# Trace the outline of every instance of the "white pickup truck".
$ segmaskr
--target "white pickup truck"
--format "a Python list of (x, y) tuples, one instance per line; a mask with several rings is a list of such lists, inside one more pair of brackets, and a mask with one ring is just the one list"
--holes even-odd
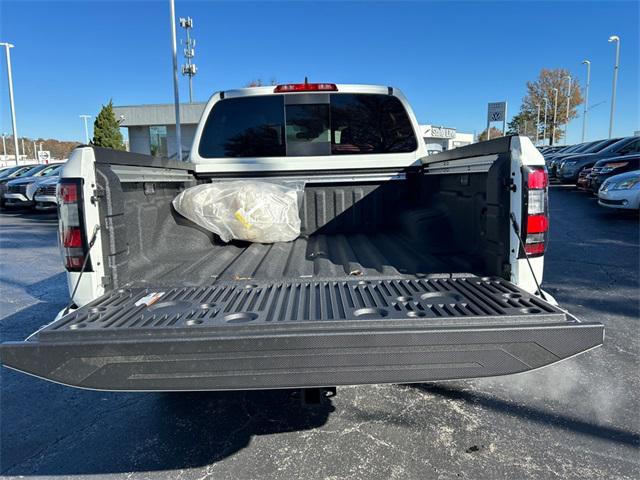
[[(61, 242), (73, 305), (25, 341), (2, 344), (0, 352), (3, 365), (66, 385), (103, 390), (152, 391), (300, 388), (377, 383), (404, 383), (513, 374), (546, 366), (603, 344), (603, 324), (580, 321), (559, 307), (540, 288), (548, 230), (547, 179), (543, 158), (526, 137), (505, 137), (428, 156), (414, 115), (403, 93), (393, 87), (304, 83), (225, 91), (214, 94), (206, 106), (187, 163), (87, 146), (77, 148), (63, 169), (58, 190)], [(171, 202), (184, 189), (206, 182), (297, 179), (306, 183), (300, 208), (301, 234), (295, 241), (267, 244), (232, 241), (228, 243), (176, 213)]]

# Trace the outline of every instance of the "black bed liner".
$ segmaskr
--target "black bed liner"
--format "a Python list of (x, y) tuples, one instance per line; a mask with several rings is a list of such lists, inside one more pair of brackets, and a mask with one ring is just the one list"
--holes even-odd
[[(4, 365), (57, 382), (87, 388), (114, 390), (206, 390), (305, 387), (374, 383), (401, 383), (509, 374), (541, 367), (602, 344), (603, 326), (596, 323), (581, 323), (563, 311), (523, 291), (503, 279), (460, 275), (437, 278), (415, 278), (380, 280), (266, 281), (217, 282), (211, 286), (167, 289), (132, 287), (112, 292), (41, 329), (26, 342), (3, 344), (0, 348), (1, 360)], [(164, 292), (153, 305), (140, 304), (140, 300)]]
[(400, 278), (404, 275), (429, 275), (435, 272), (470, 271), (474, 265), (463, 255), (428, 254), (424, 247), (407, 239), (399, 232), (388, 231), (371, 234), (317, 234), (310, 237), (299, 237), (293, 241), (270, 244), (239, 242), (209, 245), (207, 249), (195, 254), (189, 251), (153, 258), (143, 270), (145, 281), (154, 285), (171, 285), (197, 286), (210, 284), (214, 280), (230, 281), (249, 278), (257, 280), (309, 279), (348, 278), (355, 274), (362, 275), (363, 279), (380, 278)]

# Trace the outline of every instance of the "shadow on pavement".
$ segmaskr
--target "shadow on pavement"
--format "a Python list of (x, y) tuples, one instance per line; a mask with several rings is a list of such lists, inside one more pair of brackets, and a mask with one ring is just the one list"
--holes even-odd
[[(0, 424), (2, 432), (0, 456), (3, 460), (0, 474), (27, 476), (80, 475), (188, 469), (211, 465), (247, 447), (254, 436), (307, 430), (322, 426), (334, 409), (329, 400), (320, 406), (304, 407), (292, 390), (155, 394), (111, 393), (82, 391), (49, 384), (45, 387), (59, 389), (60, 398), (56, 399), (57, 409), (50, 407), (52, 395), (33, 395), (18, 402), (11, 402), (3, 408)], [(41, 446), (24, 449), (15, 417), (30, 412), (28, 422), (30, 442), (39, 439), (43, 440)], [(25, 457), (24, 450), (37, 453)], [(50, 421), (50, 415), (58, 416), (54, 423)], [(92, 412), (85, 411), (88, 404), (93, 408)], [(49, 383), (34, 379), (41, 384)]]
[(600, 425), (568, 416), (526, 405), (507, 401), (482, 393), (465, 391), (454, 388), (433, 384), (413, 384), (409, 386), (433, 395), (450, 399), (465, 401), (499, 413), (567, 430), (617, 443), (633, 446), (640, 446), (640, 434), (627, 431), (619, 428)]

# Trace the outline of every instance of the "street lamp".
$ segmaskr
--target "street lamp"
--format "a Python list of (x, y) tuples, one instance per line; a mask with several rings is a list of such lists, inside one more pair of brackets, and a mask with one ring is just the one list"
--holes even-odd
[(16, 164), (17, 166), (19, 158), (18, 135), (16, 121), (13, 86), (12, 73), (10, 53), (10, 49), (14, 47), (12, 44), (4, 42), (0, 42), (0, 46), (5, 46), (7, 68), (8, 76), (9, 92), (10, 102), (10, 106), (12, 118), (12, 123), (14, 146)]
[(557, 113), (558, 93), (558, 89), (554, 87), (553, 91), (555, 92), (554, 95), (554, 108), (553, 123), (553, 127), (551, 135), (551, 143), (552, 145), (555, 141), (556, 137), (555, 132), (556, 134), (557, 123), (556, 125)]
[(589, 94), (590, 80), (590, 75), (591, 63), (589, 60), (585, 60), (581, 63), (586, 65), (587, 67), (586, 85), (585, 92), (585, 98), (583, 114), (582, 142), (586, 141), (585, 140), (587, 119), (588, 105)]
[(609, 37), (608, 42), (616, 42), (616, 50), (614, 70), (612, 92), (612, 96), (610, 116), (609, 134), (609, 138), (611, 138), (613, 129), (614, 119), (615, 104), (616, 94), (616, 88), (619, 65), (620, 39), (617, 35), (613, 35)]
[(176, 144), (177, 160), (182, 162), (182, 152), (181, 133), (180, 114), (179, 91), (178, 77), (177, 54), (176, 28), (175, 13), (175, 5), (174, 0), (169, 0), (170, 8), (171, 33), (172, 51), (173, 73), (174, 99), (174, 104), (176, 128)]
[(90, 142), (89, 141), (88, 124), (87, 122), (90, 117), (91, 119), (91, 115), (80, 115), (78, 116), (84, 120), (85, 138), (85, 143), (87, 146)]
[(542, 144), (544, 145), (545, 140), (546, 136), (546, 130), (547, 116), (548, 104), (548, 100), (545, 96), (545, 98), (543, 98), (545, 104), (544, 109), (544, 116), (543, 127)]
[(553, 91), (555, 92), (554, 94), (553, 109), (553, 121), (551, 125), (553, 127), (551, 130), (551, 144), (552, 146), (556, 139), (556, 118), (558, 115), (558, 89), (554, 87)]
[(564, 144), (566, 145), (567, 143), (568, 129), (570, 109), (571, 88), (572, 86), (572, 77), (569, 75), (564, 78), (568, 79), (568, 86), (566, 99), (567, 101), (566, 117), (565, 130), (565, 135)]
[(536, 145), (538, 145), (539, 139), (539, 131), (540, 111), (540, 104), (538, 104), (536, 105), (537, 109), (537, 113), (536, 128)]

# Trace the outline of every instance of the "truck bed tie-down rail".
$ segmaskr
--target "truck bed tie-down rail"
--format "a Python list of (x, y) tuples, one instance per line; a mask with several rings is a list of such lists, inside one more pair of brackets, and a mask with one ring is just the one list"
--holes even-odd
[(24, 342), (4, 343), (0, 348), (1, 362), (6, 366), (64, 384), (88, 388), (114, 390), (212, 390), (259, 388), (302, 388), (369, 383), (404, 383), (510, 374), (530, 370), (558, 361), (603, 344), (603, 325), (580, 322), (563, 311), (501, 279), (459, 275), (436, 278), (258, 281), (248, 279), (215, 283), (209, 286), (169, 288), (135, 286), (116, 290), (50, 324)]

